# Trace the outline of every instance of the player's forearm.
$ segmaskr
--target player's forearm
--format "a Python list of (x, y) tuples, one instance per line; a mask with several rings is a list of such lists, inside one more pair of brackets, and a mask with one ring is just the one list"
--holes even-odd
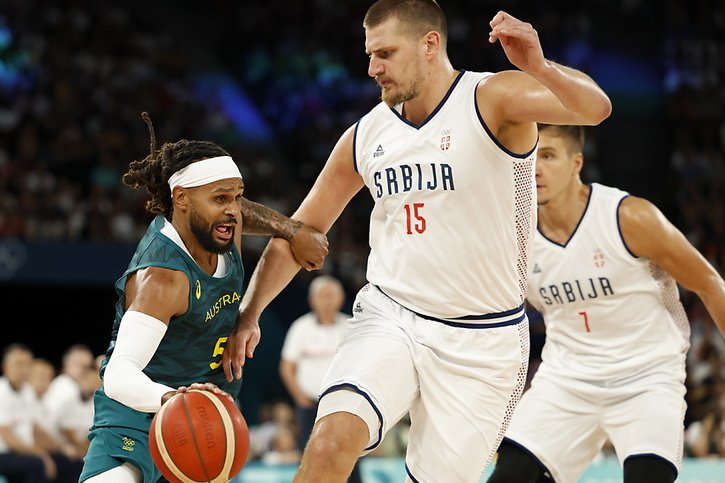
[(723, 336), (725, 336), (725, 282), (717, 273), (713, 273), (709, 278), (709, 282), (706, 289), (698, 292), (698, 295), (701, 299), (711, 317)]
[(240, 305), (240, 311), (254, 314), (258, 317), (268, 305), (289, 283), (300, 269), (300, 265), (294, 259), (287, 243), (279, 239), (272, 239), (263, 252), (253, 273)]
[(267, 235), (282, 238), (288, 241), (292, 239), (297, 231), (302, 225), (300, 221), (293, 220), (270, 208), (243, 198), (242, 202), (243, 234)]
[(552, 61), (546, 61), (544, 66), (540, 71), (529, 74), (547, 87), (568, 110), (578, 115), (581, 119), (580, 125), (597, 125), (611, 115), (612, 105), (610, 99), (591, 77), (580, 71), (556, 63)]

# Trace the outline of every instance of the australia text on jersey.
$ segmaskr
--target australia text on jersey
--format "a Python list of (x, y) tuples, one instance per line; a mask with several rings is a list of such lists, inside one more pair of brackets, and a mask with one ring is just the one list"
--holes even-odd
[(205, 323), (214, 318), (218, 314), (222, 307), (233, 303), (237, 303), (241, 300), (240, 294), (235, 291), (230, 294), (228, 293), (221, 296), (206, 312)]
[(376, 187), (375, 198), (380, 198), (384, 195), (390, 196), (402, 192), (431, 190), (455, 190), (453, 168), (447, 163), (416, 163), (411, 166), (406, 164), (382, 169), (373, 173), (373, 181)]

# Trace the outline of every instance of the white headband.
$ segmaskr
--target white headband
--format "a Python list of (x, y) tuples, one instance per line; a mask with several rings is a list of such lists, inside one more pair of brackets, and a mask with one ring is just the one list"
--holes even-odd
[(168, 183), (172, 192), (175, 186), (188, 187), (195, 187), (211, 183), (222, 179), (233, 178), (242, 178), (241, 172), (236, 164), (230, 156), (219, 156), (194, 162), (176, 172), (169, 178)]

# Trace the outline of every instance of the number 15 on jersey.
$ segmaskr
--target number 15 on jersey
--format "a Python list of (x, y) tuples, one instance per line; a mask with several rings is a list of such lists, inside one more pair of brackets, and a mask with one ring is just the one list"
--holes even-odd
[(415, 233), (421, 234), (425, 232), (426, 228), (426, 221), (421, 212), (425, 204), (423, 203), (412, 203), (408, 204), (404, 204), (404, 208), (406, 213), (406, 234), (411, 235)]

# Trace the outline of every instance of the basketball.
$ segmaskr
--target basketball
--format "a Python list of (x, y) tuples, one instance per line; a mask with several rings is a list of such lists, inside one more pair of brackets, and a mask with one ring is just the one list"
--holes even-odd
[(247, 423), (237, 406), (227, 398), (209, 391), (191, 390), (176, 395), (167, 401), (153, 418), (149, 433), (149, 447), (154, 463), (166, 479), (173, 483), (194, 483), (198, 482), (219, 483), (230, 481), (240, 471), (247, 459), (250, 441)]

